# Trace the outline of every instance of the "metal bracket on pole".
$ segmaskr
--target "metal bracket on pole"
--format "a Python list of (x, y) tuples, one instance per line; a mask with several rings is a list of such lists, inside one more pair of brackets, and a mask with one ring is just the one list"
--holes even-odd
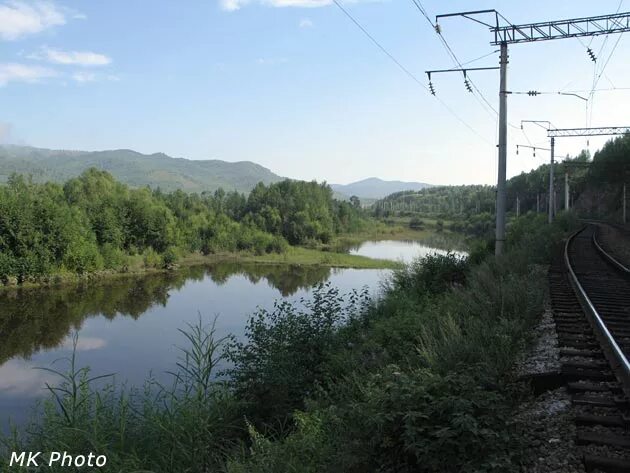
[[(498, 174), (496, 208), (496, 235), (495, 254), (500, 255), (503, 250), (505, 238), (506, 184), (507, 118), (507, 82), (508, 44), (577, 37), (616, 33), (622, 33), (630, 30), (630, 13), (618, 13), (611, 15), (516, 25), (510, 22), (496, 10), (490, 9), (437, 15), (435, 27), (437, 33), (441, 35), (441, 28), (438, 24), (439, 18), (453, 17), (457, 16), (466, 18), (488, 26), (494, 35), (494, 40), (491, 45), (500, 45), (501, 58), (500, 63), (500, 94), (499, 117), (499, 145)], [(496, 21), (494, 26), (472, 17), (477, 15), (492, 13)], [(499, 16), (506, 22), (507, 26), (499, 26)], [(552, 136), (552, 151), (555, 144)], [(553, 193), (550, 193), (550, 199), (553, 199)], [(550, 206), (551, 213), (554, 207)]]

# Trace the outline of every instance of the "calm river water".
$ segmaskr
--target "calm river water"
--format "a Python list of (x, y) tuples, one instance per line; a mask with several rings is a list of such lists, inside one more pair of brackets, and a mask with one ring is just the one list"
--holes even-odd
[[(78, 331), (77, 361), (80, 366), (90, 365), (92, 376), (115, 372), (117, 380), (140, 386), (150, 373), (161, 382), (170, 379), (166, 371), (173, 370), (179, 353), (175, 345), (186, 346), (185, 339), (177, 329), (198, 321), (199, 316), (210, 323), (217, 315), (216, 329), (218, 338), (228, 334), (242, 335), (247, 318), (259, 307), (272, 308), (274, 301), (281, 298), (298, 301), (309, 296), (312, 285), (328, 281), (343, 293), (366, 287), (374, 294), (379, 291), (379, 285), (390, 273), (385, 270), (336, 269), (313, 267), (249, 265), (222, 263), (211, 267), (196, 267), (170, 273), (118, 279), (104, 283), (56, 289), (0, 292), (0, 430), (6, 430), (10, 418), (19, 424), (27, 419), (36, 400), (46, 395), (45, 382), (56, 383), (55, 376), (36, 367), (66, 368), (64, 363), (56, 360), (70, 355), (72, 350), (71, 334)], [(441, 251), (416, 242), (381, 241), (365, 243), (349, 250), (355, 254), (408, 261), (432, 251)]]

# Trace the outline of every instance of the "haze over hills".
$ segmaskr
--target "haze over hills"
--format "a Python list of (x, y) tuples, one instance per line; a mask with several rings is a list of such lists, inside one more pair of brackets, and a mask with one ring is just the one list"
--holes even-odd
[(174, 158), (162, 153), (148, 155), (125, 149), (92, 152), (82, 151), (54, 150), (22, 146), (6, 145), (0, 147), (0, 181), (5, 181), (11, 173), (30, 174), (36, 182), (50, 181), (63, 182), (70, 178), (77, 176), (90, 167), (94, 167), (108, 171), (119, 180), (132, 186), (141, 187), (147, 185), (169, 191), (180, 189), (190, 192), (214, 191), (220, 187), (227, 191), (249, 192), (259, 181), (268, 184), (284, 179), (266, 168), (250, 161), (230, 162), (218, 160), (191, 160), (180, 158)]
[[(259, 182), (269, 184), (285, 179), (266, 168), (251, 161), (229, 162), (218, 160), (192, 160), (181, 158), (174, 158), (163, 153), (143, 154), (129, 149), (97, 151), (55, 150), (26, 146), (8, 145), (0, 145), (0, 182), (4, 182), (13, 173), (31, 175), (34, 181), (39, 182), (51, 181), (62, 182), (79, 175), (87, 169), (93, 167), (108, 171), (118, 180), (134, 187), (148, 186), (169, 191), (180, 189), (187, 192), (214, 191), (219, 188), (247, 193)], [(382, 198), (393, 193), (405, 190), (420, 190), (432, 185), (418, 182), (387, 181), (376, 178), (370, 178), (345, 185), (331, 184), (336, 199), (346, 200), (354, 194), (365, 201)]]
[(375, 177), (371, 177), (363, 180), (344, 185), (340, 184), (330, 184), (333, 190), (342, 194), (349, 196), (355, 195), (360, 198), (375, 199), (380, 199), (394, 193), (409, 190), (416, 191), (433, 186), (430, 184), (419, 182), (387, 181)]

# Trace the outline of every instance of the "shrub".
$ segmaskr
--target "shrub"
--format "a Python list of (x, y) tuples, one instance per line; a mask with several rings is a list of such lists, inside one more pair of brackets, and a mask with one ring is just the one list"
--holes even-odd
[(416, 216), (415, 216), (410, 219), (409, 226), (412, 229), (418, 230), (422, 230), (423, 229), (425, 224), (423, 220)]
[(253, 419), (265, 421), (282, 419), (296, 409), (303, 408), (304, 398), (314, 394), (316, 385), (327, 375), (322, 368), (334, 340), (335, 333), (340, 324), (350, 318), (367, 299), (367, 293), (353, 293), (347, 298), (339, 294), (339, 290), (325, 283), (314, 289), (311, 300), (303, 300), (298, 304), (283, 301), (275, 303), (273, 310), (260, 309), (249, 319), (245, 328), (245, 342), (233, 338), (227, 345), (227, 358), (234, 366), (228, 372), (237, 395), (255, 407), (251, 414)]
[(178, 251), (175, 247), (171, 246), (166, 249), (162, 255), (162, 263), (164, 268), (171, 268), (177, 261), (179, 257)]
[(148, 249), (144, 250), (143, 255), (143, 263), (146, 268), (160, 268), (163, 264), (163, 260), (160, 254), (152, 248), (149, 247)]
[(128, 257), (122, 249), (116, 247), (110, 243), (106, 243), (100, 248), (100, 252), (102, 256), (103, 266), (107, 269), (120, 269), (124, 267), (127, 263)]
[(66, 250), (63, 260), (63, 265), (69, 270), (78, 273), (92, 272), (103, 267), (103, 260), (101, 255), (95, 242), (83, 239), (78, 239), (72, 241)]
[(467, 260), (450, 252), (445, 255), (436, 253), (417, 260), (394, 274), (393, 281), (393, 289), (405, 291), (411, 294), (422, 295), (428, 294), (435, 295), (441, 294), (455, 285), (464, 283), (468, 266)]

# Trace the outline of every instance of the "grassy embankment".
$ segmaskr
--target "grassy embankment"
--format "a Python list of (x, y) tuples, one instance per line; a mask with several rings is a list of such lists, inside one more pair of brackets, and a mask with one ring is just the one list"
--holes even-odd
[[(127, 256), (125, 266), (118, 270), (102, 270), (78, 274), (74, 272), (60, 272), (47, 276), (43, 276), (31, 281), (21, 282), (20, 287), (29, 288), (66, 285), (86, 280), (94, 281), (126, 276), (168, 271), (182, 267), (213, 264), (224, 262), (240, 263), (292, 265), (307, 265), (342, 268), (367, 269), (396, 269), (402, 267), (399, 262), (383, 259), (378, 259), (346, 253), (346, 249), (351, 246), (358, 245), (367, 240), (425, 240), (439, 246), (444, 236), (428, 230), (415, 230), (399, 226), (390, 226), (378, 222), (371, 231), (338, 235), (330, 244), (320, 244), (313, 247), (297, 246), (289, 246), (281, 253), (256, 254), (248, 251), (232, 252), (218, 252), (207, 255), (196, 252), (178, 256), (168, 270), (159, 254), (150, 259), (143, 255)], [(0, 284), (0, 289), (13, 287), (13, 284)], [(445, 233), (447, 246), (452, 242)]]
[[(128, 264), (121, 270), (102, 270), (79, 274), (71, 272), (60, 272), (31, 281), (24, 281), (19, 286), (23, 288), (33, 288), (51, 286), (61, 286), (87, 280), (96, 281), (120, 277), (176, 270), (180, 267), (217, 264), (222, 262), (258, 264), (299, 265), (362, 269), (396, 269), (401, 267), (400, 262), (383, 259), (379, 259), (346, 253), (341, 250), (337, 251), (330, 250), (326, 247), (310, 248), (298, 246), (289, 246), (281, 253), (270, 253), (259, 255), (249, 252), (218, 252), (214, 254), (206, 255), (199, 253), (190, 253), (177, 258), (176, 263), (167, 268), (160, 262), (154, 262), (148, 263), (142, 256), (128, 257)], [(357, 244), (366, 240), (361, 236), (343, 236), (333, 244), (343, 247), (349, 239)], [(407, 232), (405, 239), (413, 240), (426, 237), (426, 233), (419, 233), (415, 234)], [(9, 284), (0, 284), (0, 290), (15, 287)]]
[[(307, 308), (282, 302), (271, 312), (261, 310), (250, 317), (243, 341), (214, 339), (212, 329), (204, 330), (201, 324), (188, 330), (190, 345), (183, 357), (173, 386), (164, 387), (149, 383), (144, 390), (96, 389), (88, 379), (88, 373), (73, 366), (38, 418), (23, 432), (4, 440), (7, 450), (93, 452), (108, 456), (107, 471), (269, 473), (296, 472), (501, 472), (518, 471), (526, 450), (520, 432), (528, 427), (515, 423), (512, 414), (520, 399), (528, 394), (527, 387), (517, 383), (511, 367), (528, 342), (530, 331), (541, 313), (547, 285), (545, 270), (554, 246), (571, 227), (571, 219), (560, 217), (552, 227), (545, 224), (545, 217), (524, 216), (511, 224), (507, 252), (500, 258), (474, 253), (466, 262), (451, 256), (433, 256), (396, 273), (381, 298), (370, 301), (365, 293), (343, 297), (330, 287), (318, 288)], [(217, 365), (226, 360), (233, 366), (226, 381), (215, 379)]]

